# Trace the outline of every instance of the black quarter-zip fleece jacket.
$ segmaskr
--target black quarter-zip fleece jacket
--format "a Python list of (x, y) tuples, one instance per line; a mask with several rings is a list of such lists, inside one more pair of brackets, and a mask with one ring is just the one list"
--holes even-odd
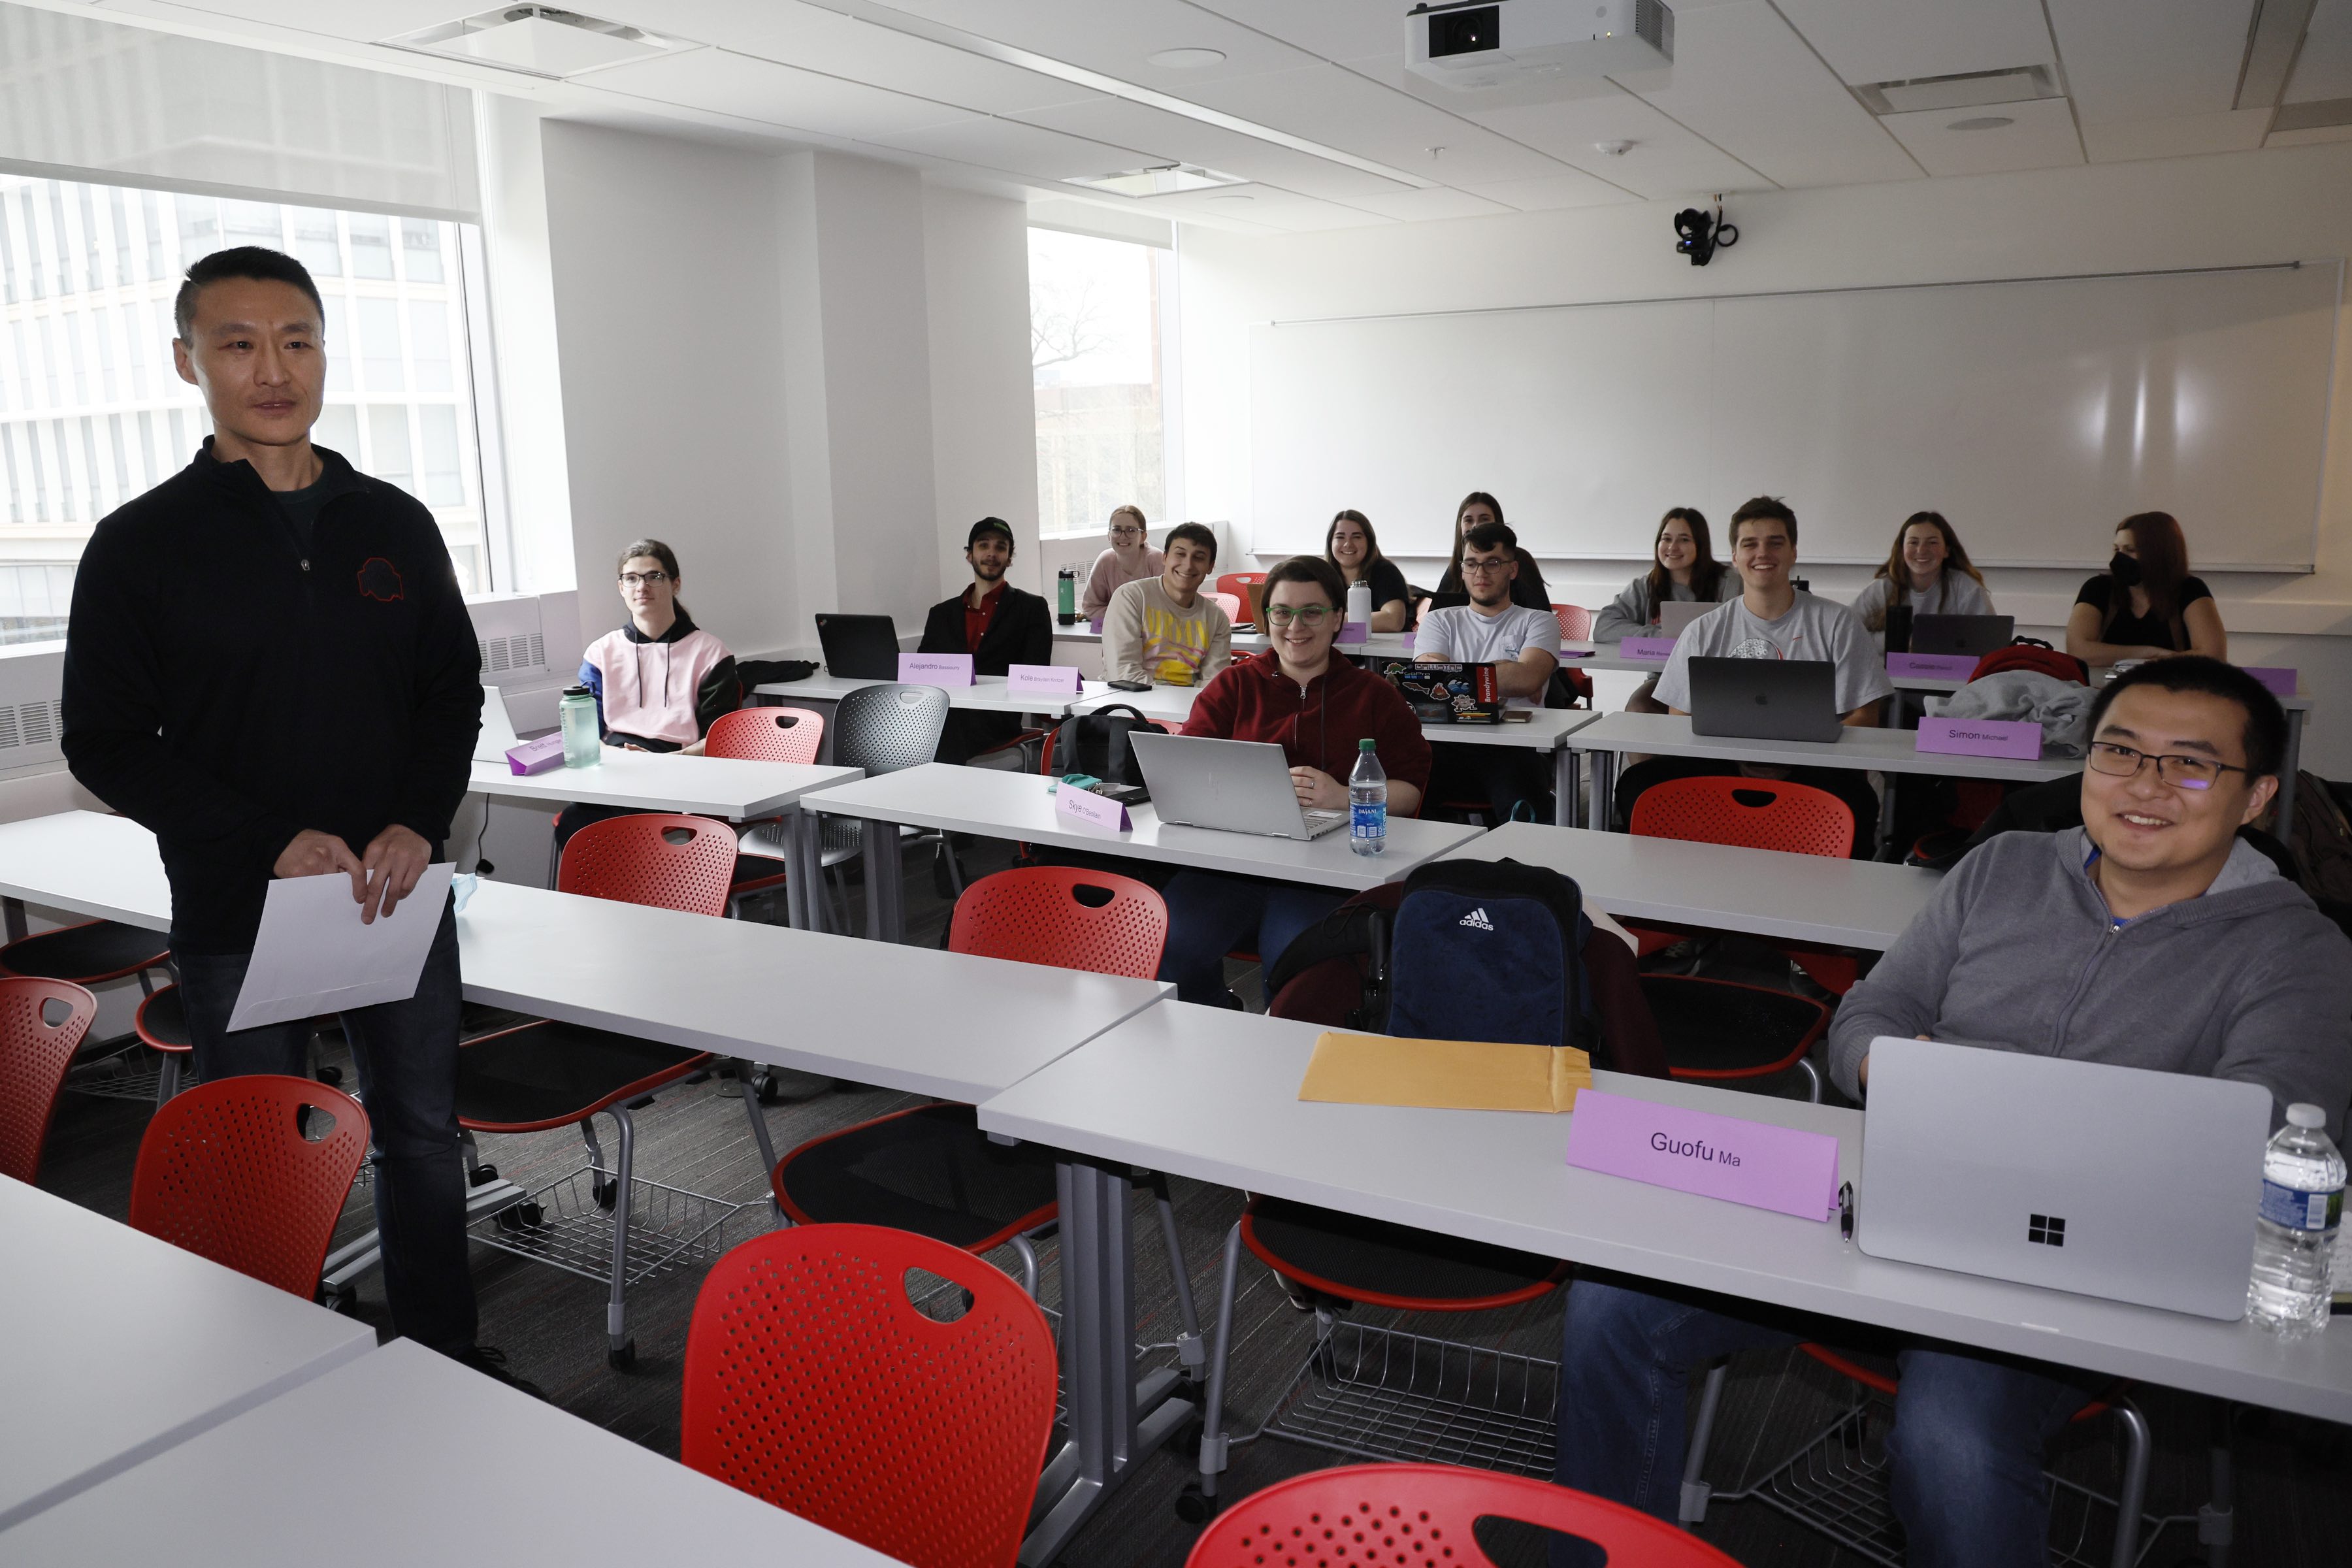
[(276, 857), (305, 827), (339, 836), (358, 854), (388, 825), (403, 824), (439, 848), (467, 784), (481, 703), (478, 645), (446, 545), (428, 510), (395, 486), (355, 472), (341, 455), (318, 447), (326, 494), (307, 554), (283, 509), (248, 463), (216, 461), (210, 440), (190, 466), (99, 523), (77, 573), (64, 667), (62, 744), (72, 775), (104, 802), (156, 832), (172, 888), (174, 950), (230, 954), (251, 951)]

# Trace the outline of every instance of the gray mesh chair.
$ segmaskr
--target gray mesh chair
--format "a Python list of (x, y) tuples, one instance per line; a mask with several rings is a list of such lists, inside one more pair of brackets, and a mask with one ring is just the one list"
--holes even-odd
[[(871, 777), (933, 762), (950, 710), (947, 691), (938, 687), (891, 683), (861, 688), (847, 694), (837, 704), (831, 732), (832, 762), (837, 765), (860, 767)], [(830, 816), (821, 818), (821, 860), (838, 900), (839, 930), (849, 931), (845, 889), (839, 867), (863, 851), (863, 822), (855, 818)], [(964, 889), (961, 869), (943, 835), (934, 830), (901, 827), (901, 843), (929, 839), (945, 858), (956, 897)]]

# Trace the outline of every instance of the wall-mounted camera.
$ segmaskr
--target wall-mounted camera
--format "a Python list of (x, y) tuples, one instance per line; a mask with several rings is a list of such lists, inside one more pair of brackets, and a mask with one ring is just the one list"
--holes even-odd
[(1676, 214), (1674, 222), (1677, 237), (1675, 250), (1688, 258), (1694, 266), (1703, 267), (1708, 264), (1717, 248), (1736, 245), (1739, 237), (1738, 227), (1723, 221), (1721, 197), (1717, 195), (1712, 215), (1699, 208), (1685, 208)]

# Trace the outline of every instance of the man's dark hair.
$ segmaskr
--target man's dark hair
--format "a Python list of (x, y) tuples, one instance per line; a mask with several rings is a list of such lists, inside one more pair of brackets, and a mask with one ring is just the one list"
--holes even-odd
[(2117, 695), (2134, 687), (2154, 687), (2169, 692), (2210, 695), (2238, 705), (2245, 715), (2242, 743), (2250, 775), (2277, 777), (2284, 764), (2288, 724), (2284, 710), (2273, 694), (2242, 668), (2211, 657), (2186, 655), (2148, 661), (2117, 675), (2101, 689), (2090, 712), (2086, 734), (2094, 739)]
[(1502, 521), (1483, 522), (1467, 530), (1463, 536), (1464, 553), (1473, 549), (1483, 551), (1508, 550), (1516, 560), (1517, 542), (1515, 531)]
[(1327, 595), (1328, 604), (1335, 608), (1344, 608), (1347, 590), (1344, 577), (1336, 564), (1321, 557), (1300, 555), (1281, 562), (1267, 573), (1263, 584), (1265, 600), (1270, 602), (1275, 589), (1282, 584), (1291, 582), (1309, 584), (1318, 587)]
[(991, 534), (1002, 535), (1006, 542), (1009, 549), (1014, 548), (1016, 544), (1013, 530), (1003, 520), (990, 515), (976, 521), (968, 531), (967, 552), (984, 537)]
[(238, 279), (287, 283), (299, 289), (318, 310), (320, 333), (325, 330), (325, 307), (309, 269), (298, 259), (277, 250), (260, 247), (240, 247), (210, 253), (189, 265), (174, 302), (174, 318), (179, 341), (188, 343), (198, 293), (207, 285), (223, 280)]
[(1795, 546), (1798, 537), (1798, 524), (1796, 515), (1784, 500), (1775, 497), (1759, 496), (1745, 502), (1734, 512), (1729, 523), (1728, 539), (1735, 548), (1739, 537), (1740, 526), (1745, 521), (1777, 520), (1784, 524), (1790, 546)]
[(1168, 533), (1162, 546), (1163, 552), (1178, 541), (1187, 542), (1206, 549), (1213, 564), (1218, 550), (1217, 540), (1213, 531), (1206, 526), (1196, 522), (1186, 522), (1172, 527)]

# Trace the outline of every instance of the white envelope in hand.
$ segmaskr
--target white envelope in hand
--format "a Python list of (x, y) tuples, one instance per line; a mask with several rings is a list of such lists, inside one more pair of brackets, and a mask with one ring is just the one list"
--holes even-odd
[(371, 923), (363, 924), (348, 873), (275, 879), (269, 884), (254, 953), (227, 1026), (237, 1030), (412, 997), (449, 892), (455, 865), (440, 862), (427, 867), (409, 897)]

